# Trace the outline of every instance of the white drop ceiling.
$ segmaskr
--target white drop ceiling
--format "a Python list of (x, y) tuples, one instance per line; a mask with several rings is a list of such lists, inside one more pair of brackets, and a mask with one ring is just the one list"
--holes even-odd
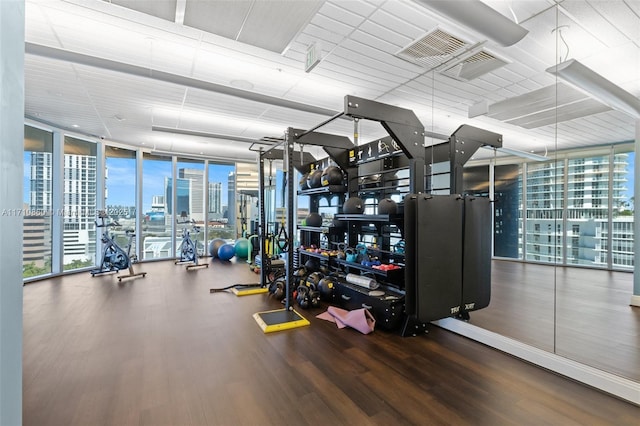
[[(254, 160), (246, 142), (182, 134), (186, 131), (245, 138), (280, 137), (288, 126), (307, 129), (343, 109), (343, 96), (350, 94), (414, 110), (428, 132), (449, 135), (461, 124), (469, 124), (503, 134), (506, 148), (542, 153), (556, 150), (628, 141), (634, 139), (635, 119), (621, 112), (602, 107), (586, 98), (583, 114), (569, 105), (558, 111), (566, 120), (555, 124), (555, 109), (545, 111), (536, 122), (501, 111), (518, 97), (538, 96), (557, 81), (546, 69), (567, 57), (576, 59), (635, 96), (640, 97), (640, 0), (535, 0), (485, 1), (490, 7), (530, 31), (520, 42), (506, 48), (410, 0), (235, 0), (231, 1), (173, 0), (26, 0), (25, 115), (29, 122), (149, 150), (211, 156), (216, 158)], [(495, 69), (477, 71), (474, 64), (466, 79), (452, 74), (451, 62), (446, 66), (424, 66), (398, 57), (398, 52), (434, 30), (444, 31), (501, 60)], [(322, 53), (322, 61), (309, 74), (304, 71), (307, 47), (318, 42)], [(360, 137), (364, 142), (385, 134), (378, 123), (361, 122)], [(319, 130), (329, 133), (353, 135), (353, 123), (340, 119)], [(494, 106), (493, 113), (469, 118), (469, 107), (483, 103)]]

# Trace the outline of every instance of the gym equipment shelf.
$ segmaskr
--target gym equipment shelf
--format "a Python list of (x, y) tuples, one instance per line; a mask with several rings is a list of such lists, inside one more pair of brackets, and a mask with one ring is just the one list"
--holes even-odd
[(299, 225), (297, 226), (298, 230), (319, 233), (328, 233), (329, 229), (327, 226), (317, 227)]
[(386, 281), (392, 282), (402, 282), (404, 275), (404, 269), (405, 268), (401, 267), (397, 269), (387, 270), (383, 270), (377, 269), (359, 264), (354, 262), (349, 262), (345, 260), (337, 258), (333, 260), (336, 264), (342, 265), (347, 268), (351, 269), (351, 268), (366, 272), (368, 273), (372, 273), (378, 276), (386, 278)]
[(347, 192), (347, 188), (343, 185), (329, 185), (323, 187), (313, 188), (301, 190), (298, 190), (298, 195), (313, 195), (334, 194), (342, 194)]
[(311, 252), (304, 250), (300, 250), (299, 248), (299, 253), (307, 256), (317, 258), (323, 260), (328, 260), (333, 259), (337, 256), (333, 255), (328, 255), (330, 254), (324, 255), (319, 253)]

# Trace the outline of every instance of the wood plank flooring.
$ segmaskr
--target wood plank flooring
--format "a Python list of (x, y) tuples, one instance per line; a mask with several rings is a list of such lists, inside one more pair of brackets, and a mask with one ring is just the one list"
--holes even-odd
[(492, 272), (492, 299), (489, 307), (471, 314), (471, 323), (562, 356), (635, 381), (640, 382), (640, 308), (629, 306), (633, 290), (633, 277), (632, 273), (578, 268), (570, 268), (506, 261), (494, 261)]
[(576, 383), (434, 326), (428, 335), (408, 339), (378, 330), (368, 336), (315, 318), (323, 309), (301, 311), (312, 323), (307, 327), (264, 335), (251, 316), (255, 312), (278, 308), (282, 305), (264, 295), (239, 297), (227, 292), (209, 294), (209, 288), (257, 281), (246, 265), (214, 261), (209, 268), (189, 272), (169, 261), (135, 265), (148, 272), (147, 277), (117, 283), (115, 276), (90, 277), (88, 272), (32, 283), (24, 287), (24, 360), (23, 417), (25, 426), (68, 425), (415, 425), (637, 425), (640, 408)]

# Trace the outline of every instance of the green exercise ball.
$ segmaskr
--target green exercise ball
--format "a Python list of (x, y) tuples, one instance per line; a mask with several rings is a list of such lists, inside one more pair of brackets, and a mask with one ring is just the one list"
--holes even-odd
[(245, 238), (240, 238), (235, 241), (235, 255), (240, 258), (248, 258), (249, 254), (249, 241)]

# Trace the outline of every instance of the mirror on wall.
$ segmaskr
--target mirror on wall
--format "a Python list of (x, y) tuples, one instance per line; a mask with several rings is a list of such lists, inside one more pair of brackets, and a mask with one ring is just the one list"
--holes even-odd
[[(640, 383), (640, 334), (640, 309), (629, 305), (633, 294), (634, 236), (634, 118), (611, 108), (581, 116), (571, 109), (575, 116), (569, 118), (561, 105), (563, 95), (556, 90), (553, 96), (554, 108), (549, 110), (550, 125), (530, 129), (531, 138), (543, 143), (546, 159), (507, 158), (499, 156), (482, 162), (473, 162), (465, 170), (465, 190), (470, 193), (493, 192), (493, 236), (492, 295), (489, 307), (471, 313), (470, 323), (474, 325), (560, 356)], [(576, 55), (587, 65), (597, 65), (597, 61), (588, 60), (589, 40), (568, 33), (573, 25), (570, 9), (577, 5), (556, 6), (533, 18), (527, 25), (532, 29), (549, 28), (548, 45), (550, 65), (561, 63)], [(597, 143), (590, 133), (590, 120), (604, 120), (611, 123), (611, 139)], [(569, 84), (559, 76), (552, 75), (553, 84)], [(627, 65), (640, 73), (640, 61)]]

